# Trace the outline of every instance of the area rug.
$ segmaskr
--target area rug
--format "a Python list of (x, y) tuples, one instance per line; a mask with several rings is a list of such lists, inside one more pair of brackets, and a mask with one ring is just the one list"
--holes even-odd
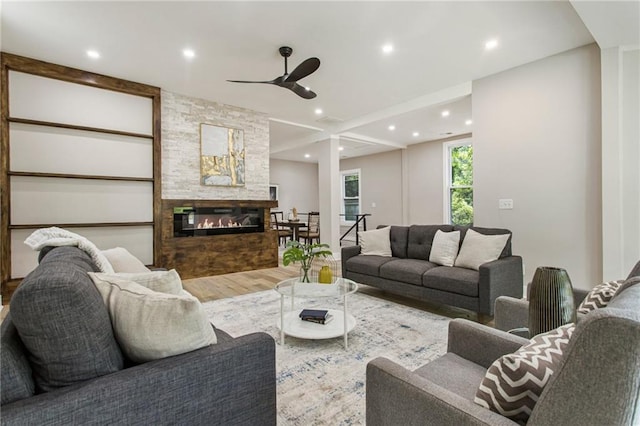
[[(270, 290), (206, 303), (204, 307), (210, 320), (217, 326), (235, 337), (257, 331), (262, 331), (271, 335), (276, 341), (278, 425), (363, 425), (365, 421), (365, 392), (366, 366), (369, 361), (380, 356), (386, 357), (412, 370), (445, 353), (446, 347), (448, 318), (360, 293), (350, 295), (348, 301), (349, 311), (356, 319), (356, 326), (348, 335), (349, 348), (345, 351), (342, 337), (323, 340), (305, 340), (286, 336), (284, 346), (279, 343), (279, 330), (275, 324), (279, 317), (280, 297), (276, 291)], [(296, 308), (342, 308), (340, 299), (307, 300), (296, 302)]]

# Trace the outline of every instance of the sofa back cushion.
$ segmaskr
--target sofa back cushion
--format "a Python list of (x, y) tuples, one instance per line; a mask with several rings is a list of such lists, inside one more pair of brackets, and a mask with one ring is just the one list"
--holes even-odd
[(415, 259), (429, 260), (430, 253), (433, 240), (437, 231), (449, 232), (453, 230), (453, 226), (449, 225), (410, 225), (408, 232), (407, 257)]
[(0, 358), (1, 357), (0, 363), (1, 375), (0, 379), (1, 401), (1, 405), (32, 396), (35, 390), (35, 385), (32, 376), (32, 372), (27, 357), (26, 351), (11, 318), (10, 312), (1, 324)]
[[(507, 229), (496, 228), (474, 227), (476, 226), (470, 228), (481, 234), (486, 235), (501, 235), (508, 234), (509, 237), (499, 257), (500, 258), (508, 257), (512, 255), (511, 240), (512, 242), (512, 235), (511, 231)], [(460, 230), (461, 233), (460, 238), (461, 247), (467, 230), (471, 227), (465, 226), (454, 226), (454, 230)]]
[(408, 237), (409, 227), (405, 226), (391, 226), (390, 235), (391, 249), (393, 257), (402, 258), (407, 258), (407, 251)]
[(25, 278), (14, 294), (11, 301), (11, 314), (18, 333), (27, 350), (36, 385), (37, 391), (49, 391), (117, 371), (123, 368), (123, 356), (113, 334), (108, 312), (102, 298), (87, 273), (92, 271), (98, 272), (97, 268), (86, 253), (75, 247), (58, 247), (48, 253), (41, 261), (40, 265)]

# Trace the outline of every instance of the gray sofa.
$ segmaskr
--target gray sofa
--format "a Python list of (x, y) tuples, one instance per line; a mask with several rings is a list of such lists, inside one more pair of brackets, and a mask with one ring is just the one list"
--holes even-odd
[(417, 299), (454, 306), (475, 311), (480, 314), (493, 315), (495, 299), (502, 296), (522, 297), (523, 287), (522, 257), (511, 255), (511, 231), (504, 229), (474, 227), (470, 228), (484, 235), (510, 235), (505, 247), (497, 260), (481, 265), (478, 271), (459, 267), (439, 266), (428, 261), (432, 243), (437, 230), (446, 232), (461, 230), (460, 244), (468, 228), (448, 225), (413, 225), (409, 226), (391, 226), (390, 237), (392, 257), (359, 254), (361, 250), (359, 245), (343, 247), (341, 252), (342, 276), (357, 282), (373, 286), (392, 293)]
[(275, 341), (263, 332), (233, 338), (220, 329), (215, 329), (218, 343), (184, 354), (136, 365), (125, 358), (114, 338), (107, 310), (101, 297), (87, 273), (98, 270), (88, 255), (74, 247), (59, 247), (44, 253), (38, 267), (25, 278), (12, 297), (9, 314), (1, 324), (1, 382), (2, 388), (1, 425), (86, 425), (111, 424), (144, 425), (179, 424), (200, 425), (235, 425), (276, 424)]
[[(580, 320), (564, 352), (562, 360), (542, 392), (526, 425), (600, 426), (605, 425), (631, 426), (640, 424), (640, 285), (636, 284), (618, 293), (607, 307), (591, 311)], [(457, 426), (462, 425), (514, 425), (518, 423), (474, 403), (473, 399), (488, 367), (501, 356), (515, 351), (530, 340), (463, 319), (455, 319), (450, 322), (447, 354), (413, 371), (408, 370), (386, 358), (373, 359), (367, 366), (366, 391), (366, 426), (417, 425)], [(496, 306), (496, 317), (500, 308)]]

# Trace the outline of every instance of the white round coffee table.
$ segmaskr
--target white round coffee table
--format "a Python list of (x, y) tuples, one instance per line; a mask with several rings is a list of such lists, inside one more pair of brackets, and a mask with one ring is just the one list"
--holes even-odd
[[(347, 296), (357, 291), (358, 284), (348, 279), (338, 278), (334, 284), (302, 283), (297, 277), (279, 282), (274, 289), (281, 295), (280, 312), (280, 317), (277, 323), (280, 333), (280, 340), (283, 345), (285, 334), (294, 337), (305, 339), (325, 339), (343, 336), (345, 349), (348, 349), (348, 334), (355, 326), (356, 322), (354, 317), (348, 311)], [(302, 309), (295, 309), (296, 298), (300, 299), (315, 298), (341, 298), (343, 303), (343, 309), (327, 309), (329, 313), (334, 318), (326, 324), (320, 324), (304, 321), (298, 317)], [(291, 301), (291, 309), (285, 313), (285, 297), (289, 297)]]

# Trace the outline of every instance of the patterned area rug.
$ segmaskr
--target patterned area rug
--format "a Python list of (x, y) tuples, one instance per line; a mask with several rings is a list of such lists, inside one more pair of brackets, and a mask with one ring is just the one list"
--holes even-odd
[[(205, 303), (204, 307), (211, 321), (234, 337), (257, 331), (263, 331), (271, 335), (276, 341), (278, 425), (363, 425), (365, 421), (365, 390), (366, 366), (369, 361), (379, 356), (387, 357), (412, 370), (441, 355), (446, 352), (446, 346), (448, 318), (359, 293), (348, 296), (349, 311), (356, 319), (356, 326), (348, 335), (349, 347), (345, 351), (342, 337), (324, 340), (306, 340), (286, 336), (284, 346), (279, 344), (279, 330), (275, 324), (279, 317), (280, 297), (276, 291), (269, 290), (256, 293)], [(343, 309), (340, 299), (306, 300), (296, 303), (296, 308), (326, 308)]]

